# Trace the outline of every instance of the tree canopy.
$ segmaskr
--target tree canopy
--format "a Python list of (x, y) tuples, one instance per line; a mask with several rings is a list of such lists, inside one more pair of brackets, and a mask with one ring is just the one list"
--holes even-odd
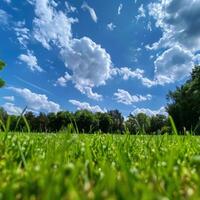
[(184, 84), (180, 87), (177, 87), (175, 91), (170, 91), (168, 95), (168, 100), (169, 102), (167, 106), (167, 110), (168, 112), (173, 118), (179, 131), (183, 131), (184, 129), (191, 130), (195, 131), (196, 133), (200, 131), (200, 66), (195, 66), (191, 74), (191, 78)]
[[(5, 63), (4, 62), (0, 60), (0, 71), (3, 70), (4, 66), (5, 68)], [(5, 81), (1, 78), (0, 79), (0, 88), (4, 86), (5, 85)]]

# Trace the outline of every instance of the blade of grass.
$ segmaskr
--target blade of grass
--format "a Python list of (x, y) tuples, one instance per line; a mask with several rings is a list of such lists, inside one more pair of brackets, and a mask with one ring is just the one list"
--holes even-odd
[(172, 129), (174, 135), (178, 135), (178, 132), (174, 121), (171, 115), (170, 117), (169, 115), (169, 119)]
[(26, 111), (27, 107), (28, 106), (26, 106), (20, 115), (20, 117), (18, 118), (14, 131), (15, 129), (15, 133), (16, 131), (18, 126), (21, 119)]

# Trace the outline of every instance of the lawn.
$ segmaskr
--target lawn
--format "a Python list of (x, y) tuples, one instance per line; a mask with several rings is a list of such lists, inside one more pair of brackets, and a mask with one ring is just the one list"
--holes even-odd
[(145, 199), (149, 200), (154, 199), (162, 200), (173, 199), (200, 199), (200, 138), (193, 136), (172, 136), (168, 135), (158, 136), (105, 135), (82, 135), (62, 133), (62, 134), (30, 134), (10, 133), (5, 139), (5, 134), (1, 133), (0, 136), (0, 199), (51, 199), (55, 200), (62, 199), (72, 200), (81, 199), (126, 199)]

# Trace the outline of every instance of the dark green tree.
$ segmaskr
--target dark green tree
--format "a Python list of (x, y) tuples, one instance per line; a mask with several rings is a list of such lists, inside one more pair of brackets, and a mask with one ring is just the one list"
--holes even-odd
[(98, 120), (99, 124), (99, 131), (100, 129), (103, 133), (107, 133), (111, 132), (112, 119), (110, 115), (107, 113), (97, 113), (96, 116)]
[(110, 110), (112, 111), (108, 111), (108, 113), (110, 116), (112, 120), (111, 128), (111, 132), (114, 133), (123, 133), (124, 129), (124, 118), (120, 112), (118, 111), (120, 110)]
[(75, 121), (78, 128), (79, 132), (84, 133), (93, 133), (98, 130), (98, 121), (94, 114), (91, 112), (87, 110), (80, 110), (76, 112), (75, 111), (74, 118), (75, 118), (74, 121)]
[[(4, 66), (5, 68), (5, 63), (4, 62), (0, 60), (0, 71), (3, 70)], [(5, 85), (5, 81), (4, 80), (0, 78), (0, 88), (4, 86)]]
[(157, 115), (151, 117), (150, 120), (150, 132), (153, 133), (157, 134), (161, 133), (162, 129), (166, 126), (168, 125), (168, 120), (166, 116), (164, 115), (157, 114)]
[(192, 72), (191, 77), (187, 82), (180, 87), (177, 87), (175, 91), (170, 91), (167, 97), (167, 98), (169, 102), (167, 106), (167, 110), (168, 112), (173, 118), (179, 131), (183, 131), (186, 127), (187, 130), (194, 130), (200, 134), (197, 130), (199, 125), (200, 125), (200, 66), (195, 66)]

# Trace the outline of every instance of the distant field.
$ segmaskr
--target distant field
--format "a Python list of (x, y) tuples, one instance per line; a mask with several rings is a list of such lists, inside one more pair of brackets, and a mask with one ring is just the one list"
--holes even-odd
[(55, 200), (64, 199), (70, 200), (83, 199), (123, 199), (127, 200), (140, 199), (144, 199), (148, 200), (155, 199), (161, 200), (174, 199), (200, 199), (200, 138), (191, 136), (170, 136), (166, 135), (162, 136), (98, 135), (81, 135), (59, 134), (55, 135), (51, 134), (9, 134), (6, 139), (3, 133), (0, 136), (0, 199), (51, 199)]

